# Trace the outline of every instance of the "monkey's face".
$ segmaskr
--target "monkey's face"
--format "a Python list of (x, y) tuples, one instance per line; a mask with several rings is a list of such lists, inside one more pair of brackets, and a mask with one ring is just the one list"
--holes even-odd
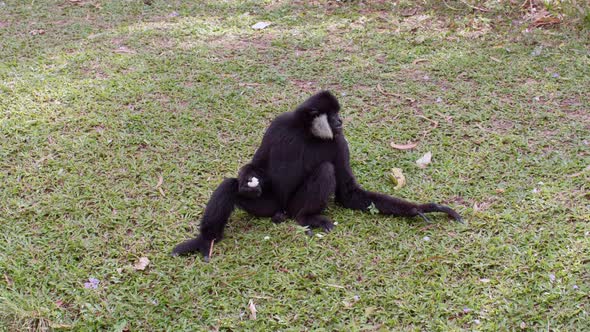
[(313, 135), (319, 138), (324, 139), (331, 140), (336, 136), (342, 133), (342, 122), (337, 112), (329, 112), (315, 115), (311, 123), (311, 131)]
[(328, 116), (328, 120), (329, 124), (332, 129), (334, 136), (335, 136), (342, 133), (343, 122), (342, 121), (338, 114), (339, 113), (333, 113)]

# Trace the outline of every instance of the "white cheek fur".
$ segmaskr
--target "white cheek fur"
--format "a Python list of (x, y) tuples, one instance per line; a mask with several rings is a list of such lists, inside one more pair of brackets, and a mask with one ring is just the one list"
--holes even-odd
[(333, 133), (327, 119), (327, 114), (323, 114), (313, 119), (315, 120), (312, 121), (311, 130), (312, 134), (317, 137), (323, 139), (333, 139)]

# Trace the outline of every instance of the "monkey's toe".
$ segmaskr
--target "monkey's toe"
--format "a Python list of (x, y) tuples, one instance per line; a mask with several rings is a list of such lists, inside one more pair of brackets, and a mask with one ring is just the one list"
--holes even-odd
[(271, 219), (272, 222), (276, 224), (284, 222), (287, 218), (287, 216), (284, 212), (280, 211), (280, 212), (275, 213)]

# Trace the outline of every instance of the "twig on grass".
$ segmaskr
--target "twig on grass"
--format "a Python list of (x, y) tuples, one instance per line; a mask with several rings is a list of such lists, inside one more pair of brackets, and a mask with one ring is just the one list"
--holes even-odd
[(213, 250), (213, 246), (214, 246), (215, 239), (214, 238), (211, 242), (208, 254), (209, 258), (211, 258)]
[(403, 96), (399, 94), (384, 91), (380, 84), (377, 84), (377, 90), (381, 93), (387, 96), (391, 96), (396, 97), (400, 99), (404, 99), (410, 102), (410, 103), (414, 103), (415, 101), (415, 99)]
[(486, 8), (478, 7), (470, 4), (463, 0), (459, 0), (460, 2), (469, 7), (476, 10), (484, 12), (489, 12), (490, 10)]

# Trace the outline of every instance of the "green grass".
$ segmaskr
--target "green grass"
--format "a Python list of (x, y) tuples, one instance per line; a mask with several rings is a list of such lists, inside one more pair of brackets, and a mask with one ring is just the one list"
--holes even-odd
[[(590, 325), (590, 171), (582, 172), (590, 163), (590, 53), (588, 36), (568, 28), (525, 31), (526, 26), (511, 25), (510, 18), (475, 12), (447, 12), (424, 7), (412, 16), (403, 16), (393, 2), (308, 5), (260, 1), (154, 1), (150, 6), (141, 1), (4, 1), (0, 3), (0, 324), (5, 330), (121, 330), (142, 331), (261, 330), (365, 331), (376, 330), (582, 330)], [(454, 206), (468, 221), (464, 227), (439, 216), (431, 226), (417, 219), (390, 218), (331, 207), (327, 214), (339, 224), (331, 234), (310, 238), (293, 222), (278, 225), (237, 211), (231, 218), (224, 241), (216, 245), (210, 265), (195, 256), (174, 259), (168, 255), (175, 244), (197, 233), (199, 218), (210, 194), (224, 176), (233, 176), (253, 153), (271, 119), (324, 87), (339, 95), (357, 178), (365, 188), (422, 202), (435, 201)], [(395, 166), (403, 169), (409, 185), (396, 192), (386, 173)], [(415, 150), (403, 152), (392, 149), (389, 142), (421, 141)], [(422, 171), (413, 162), (426, 152), (433, 151), (433, 163)], [(135, 271), (132, 266), (143, 255), (152, 261), (145, 271)], [(260, 20), (274, 23), (260, 32), (249, 28)], [(257, 304), (257, 320), (249, 319), (248, 301)], [(83, 288), (90, 276), (101, 281), (97, 289)], [(424, 117), (438, 122), (436, 129)]]

